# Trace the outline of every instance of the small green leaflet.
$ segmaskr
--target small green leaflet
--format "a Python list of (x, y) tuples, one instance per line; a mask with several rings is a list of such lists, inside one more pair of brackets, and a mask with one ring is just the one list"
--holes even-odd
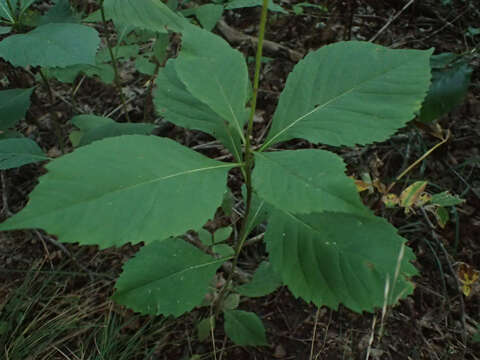
[(180, 79), (175, 69), (175, 64), (176, 60), (169, 60), (166, 65), (159, 73), (156, 80), (156, 88), (154, 92), (154, 102), (157, 113), (165, 117), (165, 119), (177, 125), (190, 129), (200, 130), (216, 137), (235, 157), (239, 162), (241, 158), (241, 140), (240, 136), (233, 126), (216, 113), (207, 105), (192, 95)]
[(19, 167), (31, 163), (47, 160), (49, 159), (40, 148), (33, 140), (26, 138), (11, 138), (9, 139), (0, 140), (0, 170), (4, 170)]
[(465, 199), (461, 199), (461, 198), (455, 195), (450, 194), (448, 191), (445, 191), (440, 193), (432, 195), (430, 199), (430, 203), (431, 203), (438, 206), (452, 206), (459, 205), (465, 202)]
[(0, 56), (14, 65), (23, 67), (32, 66), (64, 67), (79, 64), (86, 64), (95, 65), (95, 55), (100, 42), (98, 34), (93, 28), (86, 26), (77, 24), (57, 23), (51, 23), (39, 26), (33, 30), (25, 34), (12, 35), (0, 42)]
[[(175, 62), (175, 69), (178, 77), (191, 95), (206, 105), (224, 120), (229, 123), (240, 138), (244, 139), (243, 128), (248, 116), (248, 112), (245, 106), (248, 100), (248, 88), (249, 84), (247, 67), (243, 55), (233, 48), (223, 39), (207, 31), (194, 26), (189, 26), (183, 31), (182, 50)], [(201, 73), (197, 69), (202, 69)]]
[(235, 344), (243, 346), (258, 346), (267, 345), (264, 326), (256, 314), (250, 312), (238, 310), (229, 310), (224, 312), (225, 321), (224, 326), (225, 332), (227, 335)]
[(176, 32), (181, 32), (187, 23), (185, 19), (177, 15), (172, 11), (161, 0), (104, 0), (104, 6), (107, 17), (111, 18), (117, 24), (134, 26), (142, 29), (151, 30), (165, 34), (168, 30)]
[[(240, 9), (250, 7), (262, 6), (262, 0), (234, 0), (227, 2), (225, 5), (225, 9), (229, 10), (236, 9)], [(284, 13), (284, 14), (288, 14), (288, 12), (279, 5), (274, 2), (275, 1), (270, 0), (268, 6), (269, 11)]]
[(30, 105), (30, 97), (34, 89), (35, 88), (28, 88), (24, 89), (12, 89), (0, 91), (0, 131), (4, 131), (12, 127), (20, 120), (24, 117)]
[(237, 287), (234, 289), (240, 294), (251, 297), (260, 297), (265, 296), (271, 293), (283, 284), (282, 283), (281, 278), (274, 271), (272, 266), (269, 262), (263, 261), (259, 266), (254, 275), (252, 280), (248, 283)]
[(179, 238), (172, 238), (161, 241), (157, 241), (143, 247), (134, 258), (128, 261), (123, 267), (123, 271), (116, 284), (113, 299), (117, 302), (143, 314), (160, 315), (173, 315), (177, 317), (201, 304), (204, 297), (207, 293), (209, 285), (223, 261), (206, 254)]

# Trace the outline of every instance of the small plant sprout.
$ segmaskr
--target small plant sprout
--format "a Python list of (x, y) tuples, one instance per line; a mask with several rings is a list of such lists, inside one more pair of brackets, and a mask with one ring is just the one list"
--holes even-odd
[[(239, 302), (230, 295), (263, 296), (284, 284), (295, 296), (317, 305), (336, 309), (341, 304), (356, 312), (372, 311), (385, 305), (385, 282), (389, 281), (388, 306), (413, 292), (412, 277), (418, 273), (412, 263), (415, 255), (388, 220), (376, 216), (363, 203), (341, 157), (330, 151), (319, 149), (281, 150), (284, 142), (299, 138), (333, 147), (358, 146), (386, 140), (418, 113), (430, 85), (430, 57), (433, 50), (393, 50), (368, 42), (338, 42), (311, 52), (294, 67), (281, 94), (267, 136), (259, 143), (253, 144), (253, 121), (257, 104), (263, 43), (267, 18), (268, 0), (263, 0), (254, 78), (251, 85), (244, 56), (215, 34), (190, 24), (158, 0), (104, 0), (105, 13), (115, 22), (159, 32), (174, 31), (181, 34), (181, 50), (177, 57), (168, 60), (155, 79), (154, 102), (158, 114), (175, 125), (213, 135), (231, 154), (231, 163), (213, 160), (168, 138), (135, 134), (86, 141), (72, 152), (49, 162), (25, 208), (0, 225), (0, 231), (40, 228), (68, 243), (95, 244), (102, 248), (143, 242), (144, 246), (125, 265), (116, 285), (113, 300), (143, 314), (179, 316), (203, 304), (211, 307), (210, 315), (224, 318), (224, 330), (231, 340), (240, 345), (267, 345), (267, 334), (257, 314), (236, 308)], [(244, 181), (244, 217), (229, 234), (234, 249), (203, 251), (217, 245), (196, 246), (184, 238), (187, 231), (198, 231), (215, 215), (227, 191), (227, 176), (232, 169), (239, 169)], [(240, 255), (254, 226), (260, 222), (267, 223), (264, 239), (269, 261), (261, 264), (250, 283), (240, 286), (234, 281)], [(59, 55), (41, 48), (43, 55), (27, 61), (2, 41), (0, 55), (19, 65), (68, 65), (77, 61), (68, 55), (59, 64)], [(31, 35), (35, 41), (59, 43), (70, 42), (52, 24), (32, 30)], [(208, 303), (204, 301), (218, 270), (226, 261), (231, 265), (227, 278)], [(99, 42), (95, 30), (83, 25), (73, 25), (66, 33), (81, 34), (93, 44)], [(94, 52), (82, 51), (85, 63), (94, 63)], [(13, 35), (11, 45), (27, 41), (26, 35)], [(78, 46), (85, 47), (91, 43), (81, 42)]]

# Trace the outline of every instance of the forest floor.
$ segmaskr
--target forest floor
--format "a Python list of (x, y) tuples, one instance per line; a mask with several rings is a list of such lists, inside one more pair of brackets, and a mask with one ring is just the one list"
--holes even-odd
[[(438, 120), (438, 124), (452, 133), (450, 139), (410, 172), (404, 182), (394, 187), (397, 194), (409, 183), (418, 180), (427, 180), (433, 192), (449, 191), (466, 200), (452, 212), (451, 220), (442, 228), (425, 212), (406, 213), (400, 208), (389, 209), (382, 205), (379, 193), (361, 193), (365, 203), (396, 226), (416, 255), (415, 265), (419, 272), (414, 293), (381, 316), (382, 312), (358, 314), (341, 307), (337, 310), (316, 307), (292, 296), (287, 288), (281, 288), (271, 295), (242, 302), (239, 308), (255, 312), (261, 317), (266, 327), (269, 346), (253, 348), (235, 346), (226, 339), (221, 326), (214, 331), (216, 356), (211, 339), (201, 342), (197, 340), (195, 324), (203, 314), (202, 308), (177, 319), (151, 318), (137, 315), (111, 302), (110, 297), (122, 265), (141, 245), (101, 250), (93, 246), (63, 245), (40, 231), (21, 231), (0, 234), (0, 359), (8, 351), (8, 359), (266, 359), (366, 359), (393, 359), (480, 359), (480, 286), (475, 282), (468, 297), (459, 286), (458, 272), (463, 263), (480, 270), (480, 75), (478, 57), (471, 65), (475, 69), (464, 104)], [(480, 2), (467, 0), (389, 1), (346, 0), (328, 2), (310, 1), (328, 8), (312, 7), (304, 8), (304, 14), (270, 14), (265, 38), (294, 51), (266, 49), (264, 55), (269, 58), (263, 67), (254, 133), (260, 137), (266, 130), (287, 77), (300, 56), (329, 43), (350, 39), (369, 40), (393, 48), (435, 49), (435, 53), (467, 53), (480, 44)], [(20, 131), (36, 140), (51, 158), (73, 150), (68, 138), (73, 126), (67, 121), (76, 113), (110, 114), (121, 106), (114, 87), (88, 77), (77, 83), (75, 103), (71, 104), (71, 86), (52, 81), (53, 100), (44, 86), (36, 89), (26, 121), (20, 125)], [(340, 153), (348, 164), (349, 174), (357, 178), (366, 173), (387, 184), (439, 141), (427, 129), (412, 122), (388, 141)], [(2, 207), (1, 221), (24, 206), (39, 177), (45, 172), (41, 163), (1, 172)], [(133, 71), (129, 62), (123, 64), (121, 75), (132, 121), (157, 118), (146, 96), (145, 83), (148, 78)], [(214, 31), (224, 37), (231, 28), (242, 34), (256, 36), (259, 7), (225, 12), (223, 24)], [(202, 133), (190, 131), (168, 124), (163, 126), (162, 134), (214, 157), (221, 155), (215, 147), (209, 147), (210, 137)], [(247, 248), (240, 262), (244, 269), (252, 269), (266, 254), (263, 242), (257, 242)], [(10, 87), (30, 87), (32, 81), (5, 63), (0, 63), (0, 69), (9, 73)], [(254, 56), (255, 49), (250, 42), (231, 38), (230, 42), (248, 58)], [(294, 140), (283, 146), (290, 149), (313, 147), (305, 140)], [(110, 116), (124, 122), (121, 110)], [(229, 219), (219, 218), (214, 220), (228, 226)], [(284, 1), (287, 9), (299, 1)], [(61, 124), (61, 129), (54, 129), (53, 121)]]

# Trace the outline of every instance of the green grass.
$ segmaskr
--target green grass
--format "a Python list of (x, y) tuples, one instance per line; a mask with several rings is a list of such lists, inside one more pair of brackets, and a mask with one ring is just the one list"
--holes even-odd
[(42, 264), (35, 264), (22, 279), (10, 282), (0, 289), (0, 293), (7, 293), (0, 304), (0, 358), (7, 360), (53, 360), (60, 359), (83, 360), (121, 360), (150, 359), (156, 348), (161, 347), (168, 334), (166, 321), (161, 319), (151, 319), (122, 311), (111, 302), (106, 295), (111, 292), (112, 283), (103, 279), (87, 281), (84, 275), (75, 277), (61, 272), (62, 268), (51, 271), (42, 271)]

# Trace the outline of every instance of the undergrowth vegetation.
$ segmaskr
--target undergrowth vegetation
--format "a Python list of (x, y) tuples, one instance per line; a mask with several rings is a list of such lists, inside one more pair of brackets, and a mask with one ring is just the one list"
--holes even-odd
[[(241, 305), (286, 289), (296, 298), (316, 306), (314, 338), (320, 309), (348, 309), (357, 313), (381, 311), (380, 339), (383, 335), (383, 323), (390, 307), (414, 293), (414, 276), (423, 276), (414, 265), (416, 255), (403, 236), (416, 226), (407, 216), (422, 214), (433, 234), (458, 218), (458, 208), (467, 192), (457, 195), (421, 177), (404, 180), (453, 136), (436, 121), (463, 102), (470, 84), (477, 49), (458, 54), (448, 52), (433, 54), (434, 49), (393, 49), (365, 41), (339, 41), (309, 52), (289, 73), (268, 124), (257, 134), (257, 102), (261, 86), (264, 41), (268, 10), (276, 16), (300, 16), (308, 7), (323, 14), (329, 10), (321, 4), (295, 4), (290, 10), (268, 1), (210, 3), (192, 7), (152, 0), (100, 0), (94, 4), (95, 11), (75, 12), (69, 1), (58, 0), (44, 12), (34, 11), (35, 1), (0, 0), (3, 39), (0, 43), (0, 58), (36, 79), (29, 87), (0, 90), (0, 170), (49, 161), (25, 208), (12, 215), (3, 196), (5, 214), (11, 215), (0, 226), (1, 231), (32, 229), (44, 245), (48, 242), (67, 254), (78, 269), (85, 269), (61, 242), (97, 246), (101, 249), (137, 244), (135, 255), (124, 263), (110, 298), (139, 314), (120, 316), (120, 307), (95, 294), (105, 283), (92, 277), (81, 298), (68, 293), (68, 274), (60, 269), (44, 275), (43, 263), (30, 269), (17, 289), (10, 291), (0, 307), (0, 342), (8, 359), (40, 358), (111, 359), (156, 358), (159, 347), (152, 337), (168, 338), (168, 328), (177, 318), (191, 311), (197, 341), (211, 341), (213, 358), (218, 354), (216, 334), (223, 325), (223, 353), (227, 336), (236, 346), (269, 346), (269, 336), (260, 313)], [(415, 118), (416, 126), (437, 139), (436, 145), (424, 148), (414, 161), (407, 160), (391, 178), (359, 171), (357, 177), (348, 176), (342, 152), (363, 151), (362, 146), (385, 141)], [(58, 153), (46, 152), (27, 134), (18, 131), (36, 91), (53, 101), (56, 95), (51, 84), (71, 84), (68, 103), (73, 114), (67, 120), (72, 129), (67, 135), (57, 113), (51, 113), (51, 133), (58, 144)], [(244, 55), (212, 31), (227, 10), (260, 6), (254, 65), (250, 72)], [(77, 104), (76, 95), (86, 77), (93, 77), (115, 89), (119, 107), (107, 113), (87, 113)], [(164, 135), (168, 124), (209, 135), (221, 156), (214, 156)], [(144, 112), (139, 119), (129, 104), (136, 96), (126, 92), (121, 76), (131, 67), (145, 78)], [(470, 295), (479, 273), (466, 263), (449, 269), (455, 276), (455, 286), (466, 296)], [(403, 212), (407, 217), (399, 231), (380, 215), (379, 209)], [(263, 252), (249, 269), (242, 267), (242, 260), (248, 253), (247, 246), (262, 242)], [(67, 353), (75, 336), (86, 335), (88, 340)], [(291, 148), (294, 141), (308, 142), (308, 147)], [(114, 121), (113, 114), (122, 111), (122, 121)], [(365, 356), (371, 356), (373, 337)], [(39, 228), (56, 237), (43, 236)], [(368, 197), (378, 200), (367, 206)], [(439, 242), (444, 257), (449, 255)]]

